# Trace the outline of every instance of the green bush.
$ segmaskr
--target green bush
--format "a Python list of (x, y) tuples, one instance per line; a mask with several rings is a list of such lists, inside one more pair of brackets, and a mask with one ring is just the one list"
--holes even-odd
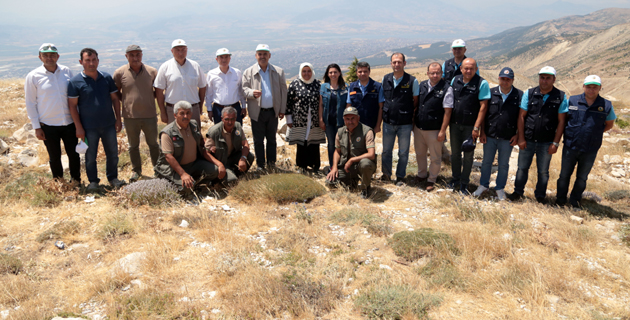
[(626, 129), (629, 125), (630, 127), (630, 122), (624, 119), (623, 117), (619, 116), (615, 121), (615, 122), (620, 129)]
[(615, 190), (607, 192), (604, 195), (605, 198), (611, 201), (617, 201), (630, 198), (630, 190)]
[(261, 200), (267, 200), (281, 204), (296, 202), (304, 202), (326, 193), (326, 188), (314, 180), (306, 176), (299, 174), (271, 174), (262, 176), (258, 179), (240, 182), (237, 186), (232, 189), (231, 194), (237, 199), (249, 203), (260, 203)]
[(389, 285), (371, 289), (370, 291), (360, 294), (354, 302), (356, 307), (369, 319), (401, 319), (409, 315), (413, 315), (419, 319), (425, 318), (430, 307), (439, 305), (441, 301), (439, 297), (428, 294), (422, 294), (415, 291), (408, 285)]
[(403, 231), (394, 234), (392, 238), (388, 240), (388, 243), (396, 255), (404, 258), (409, 261), (414, 261), (426, 255), (434, 254), (440, 252), (458, 254), (458, 251), (454, 244), (454, 240), (450, 235), (428, 228), (423, 228), (412, 231)]
[(372, 234), (379, 236), (385, 236), (393, 232), (388, 220), (384, 219), (372, 212), (366, 209), (349, 207), (336, 212), (330, 217), (331, 221), (339, 224), (350, 225), (354, 225), (359, 224), (364, 227)]
[(165, 179), (152, 179), (148, 180), (141, 180), (122, 187), (121, 194), (131, 205), (141, 205), (160, 206), (171, 205), (181, 200), (181, 199), (174, 185)]
[(7, 254), (4, 254), (0, 253), (0, 274), (13, 274), (17, 275), (19, 273), (22, 268), (22, 263), (20, 259)]

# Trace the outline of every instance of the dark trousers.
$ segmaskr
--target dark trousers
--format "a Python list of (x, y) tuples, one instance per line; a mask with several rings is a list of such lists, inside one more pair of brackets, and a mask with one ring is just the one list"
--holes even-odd
[(557, 181), (557, 202), (562, 204), (566, 203), (569, 186), (571, 177), (577, 164), (576, 178), (570, 197), (570, 203), (573, 205), (578, 205), (582, 198), (582, 194), (586, 187), (586, 183), (590, 172), (596, 159), (597, 151), (593, 152), (583, 152), (572, 150), (570, 148), (564, 147), (562, 155), (561, 170), (559, 178)]
[(357, 163), (352, 164), (347, 172), (345, 169), (345, 165), (339, 164), (338, 169), (338, 178), (334, 181), (328, 181), (328, 183), (332, 183), (339, 182), (349, 187), (355, 187), (360, 179), (361, 181), (361, 189), (365, 189), (371, 186), (372, 175), (376, 172), (376, 160), (362, 159)]
[[(276, 141), (276, 135), (278, 123), (278, 119), (273, 108), (268, 109), (261, 109), (260, 113), (258, 117), (258, 121), (251, 119), (252, 127), (252, 131), (254, 142), (254, 146), (256, 161), (258, 167), (264, 168), (265, 164), (275, 166), (276, 160), (276, 150), (277, 146)], [(265, 138), (266, 140), (266, 151), (265, 148)], [(266, 162), (265, 159), (265, 154), (266, 156)]]
[[(217, 178), (218, 174), (218, 170), (217, 166), (210, 162), (205, 159), (199, 158), (189, 164), (181, 165), (182, 169), (188, 174), (195, 180), (195, 186), (202, 184), (210, 184), (211, 181)], [(182, 180), (179, 174), (173, 170), (173, 176), (172, 181), (176, 186), (180, 193), (185, 194), (189, 193), (193, 190), (187, 188), (183, 186)]]
[(45, 138), (44, 142), (49, 156), (49, 162), (53, 178), (63, 178), (63, 168), (61, 160), (61, 150), (60, 141), (63, 141), (64, 146), (69, 162), (70, 175), (73, 181), (81, 182), (81, 171), (80, 158), (78, 154), (75, 150), (78, 140), (76, 136), (76, 128), (74, 123), (64, 126), (51, 126), (41, 123), (40, 123), (42, 131), (44, 132)]
[(306, 140), (303, 145), (297, 144), (296, 161), (296, 165), (304, 169), (307, 169), (307, 167), (311, 167), (314, 171), (318, 171), (320, 167), (321, 162), (319, 148), (319, 144), (314, 144), (308, 145)]
[(335, 141), (336, 135), (338, 131), (338, 127), (334, 124), (330, 124), (326, 126), (325, 134), (326, 132), (328, 151), (329, 166), (332, 167), (334, 157), (335, 147)]
[(234, 152), (229, 156), (227, 161), (224, 165), (226, 169), (226, 175), (222, 181), (228, 184), (234, 183), (240, 176), (247, 172), (255, 160), (254, 155), (250, 152), (247, 156), (247, 161), (246, 159), (247, 166), (246, 171), (243, 172), (239, 170), (238, 164), (242, 156), (242, 152), (240, 150)]
[[(212, 111), (213, 119), (212, 119), (215, 124), (220, 123), (222, 120), (222, 113), (223, 107), (218, 106), (216, 103), (212, 103)], [(242, 109), (240, 102), (238, 102), (230, 106), (236, 109), (236, 117), (237, 115), (236, 121), (238, 121), (242, 126), (243, 122)]]
[(451, 147), (452, 152), (451, 157), (452, 182), (467, 185), (469, 181), (470, 174), (472, 170), (474, 151), (468, 152), (462, 152), (462, 144), (467, 138), (471, 136), (472, 132), (474, 126), (468, 126), (451, 123), (449, 127), (450, 131)]

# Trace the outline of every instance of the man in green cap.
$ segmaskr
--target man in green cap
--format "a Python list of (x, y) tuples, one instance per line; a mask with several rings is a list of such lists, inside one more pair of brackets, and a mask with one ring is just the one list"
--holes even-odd
[(332, 167), (326, 178), (328, 184), (334, 184), (338, 182), (348, 186), (356, 186), (359, 180), (361, 181), (361, 193), (363, 197), (367, 197), (370, 193), (372, 176), (376, 170), (376, 160), (374, 136), (373, 130), (369, 127), (359, 122), (359, 111), (354, 107), (348, 107), (344, 110), (343, 117), (345, 126), (339, 129), (335, 141), (335, 150)]

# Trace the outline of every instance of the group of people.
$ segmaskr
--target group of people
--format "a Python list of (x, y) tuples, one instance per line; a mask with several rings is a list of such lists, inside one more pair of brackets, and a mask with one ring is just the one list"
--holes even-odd
[[(73, 181), (80, 182), (79, 157), (74, 150), (78, 138), (87, 140), (86, 171), (90, 183), (88, 189), (98, 188), (96, 157), (99, 140), (103, 141), (107, 160), (106, 175), (111, 185), (117, 187), (125, 183), (117, 178), (117, 133), (121, 130), (123, 117), (128, 139), (134, 181), (142, 175), (142, 169), (139, 151), (140, 133), (144, 132), (156, 176), (171, 180), (182, 191), (191, 190), (195, 185), (216, 181), (231, 184), (255, 162), (259, 169), (274, 168), (276, 161), (276, 134), (279, 121), (286, 117), (288, 143), (297, 146), (296, 165), (304, 171), (319, 172), (321, 164), (319, 146), (327, 142), (330, 167), (326, 177), (328, 183), (358, 187), (365, 196), (369, 195), (373, 176), (376, 170), (375, 134), (382, 132), (382, 179), (404, 185), (412, 131), (418, 167), (416, 178), (428, 192), (434, 190), (440, 170), (447, 127), (450, 135), (452, 176), (447, 186), (467, 195), (476, 142), (484, 144), (480, 183), (472, 196), (481, 196), (488, 188), (494, 160), (498, 153), (498, 171), (495, 190), (499, 200), (522, 198), (534, 154), (537, 159), (538, 179), (535, 192), (536, 201), (545, 202), (550, 162), (564, 134), (561, 175), (558, 181), (557, 204), (578, 206), (605, 131), (611, 129), (616, 118), (611, 102), (600, 96), (601, 78), (592, 74), (585, 79), (582, 94), (570, 97), (554, 86), (557, 71), (548, 65), (539, 71), (539, 85), (524, 92), (514, 87), (514, 71), (506, 66), (498, 75), (499, 86), (493, 88), (479, 75), (477, 61), (467, 57), (465, 41), (458, 39), (451, 44), (453, 57), (443, 63), (431, 62), (427, 68), (428, 80), (421, 82), (405, 71), (406, 57), (401, 53), (391, 54), (391, 71), (379, 83), (370, 77), (370, 64), (360, 61), (356, 66), (357, 81), (346, 85), (339, 65), (329, 64), (320, 83), (310, 62), (300, 65), (298, 77), (287, 86), (283, 70), (269, 63), (271, 53), (268, 45), (258, 44), (255, 55), (257, 63), (242, 72), (230, 66), (231, 53), (225, 47), (216, 52), (217, 67), (205, 76), (198, 63), (187, 58), (187, 44), (179, 38), (172, 43), (172, 58), (157, 70), (142, 63), (142, 49), (134, 44), (126, 49), (128, 64), (116, 70), (113, 77), (98, 70), (98, 53), (88, 47), (79, 53), (84, 71), (74, 77), (68, 68), (57, 64), (59, 53), (53, 44), (40, 46), (39, 57), (44, 64), (27, 75), (25, 86), (27, 111), (37, 135), (47, 146), (53, 178), (62, 178), (60, 139), (64, 142)], [(520, 150), (514, 192), (507, 196), (504, 190), (508, 176), (510, 153), (517, 144)], [(200, 131), (200, 117), (205, 100), (209, 118), (215, 123), (203, 138)], [(255, 158), (251, 152), (241, 123), (248, 114), (251, 119)], [(161, 120), (169, 124), (157, 134), (156, 99)], [(396, 139), (398, 143), (398, 163), (392, 173), (393, 151)], [(568, 200), (569, 180), (577, 165), (576, 181)]]

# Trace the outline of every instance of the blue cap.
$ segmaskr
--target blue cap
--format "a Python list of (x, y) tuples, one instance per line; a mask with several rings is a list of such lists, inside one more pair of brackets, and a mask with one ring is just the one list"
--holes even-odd
[(510, 79), (514, 79), (514, 73), (512, 69), (508, 67), (506, 67), (502, 69), (499, 74), (499, 77), (510, 78)]

